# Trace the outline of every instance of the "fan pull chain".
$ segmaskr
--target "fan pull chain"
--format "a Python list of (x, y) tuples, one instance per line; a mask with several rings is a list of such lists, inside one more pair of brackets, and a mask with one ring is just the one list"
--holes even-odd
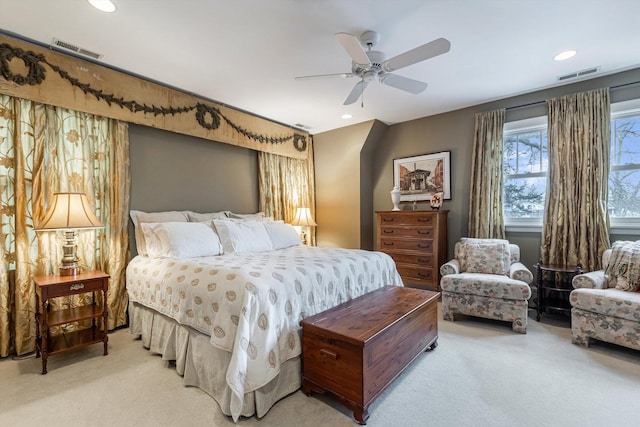
[(361, 92), (361, 108), (364, 108), (364, 77), (362, 77), (361, 83), (363, 87), (362, 91)]

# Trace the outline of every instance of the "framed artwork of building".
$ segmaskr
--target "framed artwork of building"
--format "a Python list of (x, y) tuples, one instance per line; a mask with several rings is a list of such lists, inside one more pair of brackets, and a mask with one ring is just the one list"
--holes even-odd
[(408, 202), (430, 200), (433, 193), (443, 193), (443, 199), (447, 200), (451, 199), (450, 151), (438, 152), (440, 153), (427, 154), (410, 157), (394, 159), (394, 185), (400, 189), (401, 195), (400, 201), (410, 201)]

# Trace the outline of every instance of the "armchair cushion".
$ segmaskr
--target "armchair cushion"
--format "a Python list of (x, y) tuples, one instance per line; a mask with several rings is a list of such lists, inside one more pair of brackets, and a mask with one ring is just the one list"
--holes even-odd
[(463, 238), (459, 247), (459, 261), (462, 272), (471, 273), (477, 273), (507, 275), (511, 264), (510, 248), (508, 240), (492, 239), (479, 239)]
[(462, 273), (443, 276), (441, 280), (441, 287), (443, 292), (475, 295), (492, 298), (497, 298), (509, 300), (528, 300), (531, 295), (531, 290), (527, 283), (501, 275), (478, 273)]
[(636, 292), (631, 292), (615, 289), (577, 289), (571, 292), (570, 300), (573, 308), (614, 318), (619, 318), (628, 320), (634, 322), (640, 322), (640, 293)]

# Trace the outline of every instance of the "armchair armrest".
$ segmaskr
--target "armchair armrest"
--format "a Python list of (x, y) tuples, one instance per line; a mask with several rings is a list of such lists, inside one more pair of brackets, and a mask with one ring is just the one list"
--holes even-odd
[(530, 285), (533, 281), (533, 274), (525, 265), (520, 262), (515, 262), (511, 264), (509, 272), (509, 276), (511, 279), (518, 280), (522, 281)]
[(601, 289), (607, 289), (608, 276), (604, 275), (604, 270), (599, 270), (576, 275), (572, 280), (572, 284), (574, 288)]
[(442, 276), (453, 274), (457, 274), (460, 273), (460, 265), (457, 259), (452, 259), (440, 267), (440, 272)]

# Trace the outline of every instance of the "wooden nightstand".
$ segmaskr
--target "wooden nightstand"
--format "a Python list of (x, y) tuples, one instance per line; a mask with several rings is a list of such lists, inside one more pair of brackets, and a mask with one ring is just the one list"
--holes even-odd
[[(86, 271), (74, 276), (67, 276), (51, 275), (34, 277), (37, 298), (36, 303), (37, 337), (36, 341), (37, 349), (36, 357), (42, 356), (42, 374), (47, 374), (47, 356), (61, 352), (78, 348), (100, 342), (104, 344), (104, 355), (108, 355), (108, 344), (107, 325), (108, 311), (106, 306), (109, 275), (100, 271)], [(92, 292), (92, 304), (84, 306), (52, 311), (49, 302), (50, 298), (63, 297)], [(79, 325), (78, 330), (51, 337), (49, 331), (50, 327), (89, 319), (93, 320), (91, 327), (81, 329)], [(102, 291), (102, 304), (97, 304), (95, 291)], [(98, 321), (102, 316), (102, 330)]]

